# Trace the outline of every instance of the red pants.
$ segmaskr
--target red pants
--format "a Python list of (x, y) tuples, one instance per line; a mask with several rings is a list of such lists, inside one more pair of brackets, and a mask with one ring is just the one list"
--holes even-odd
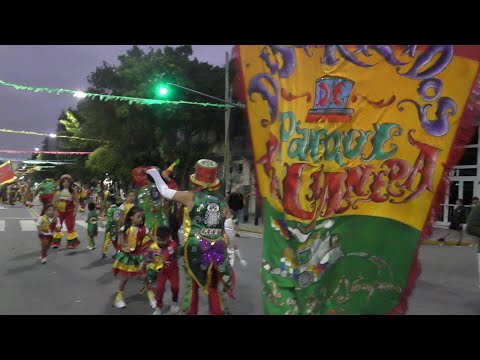
[[(68, 210), (64, 212), (58, 212), (59, 216), (59, 220), (62, 227), (63, 226), (64, 221), (67, 229), (67, 245), (73, 247), (77, 247), (80, 243), (78, 240), (78, 235), (75, 229), (75, 221), (74, 210)], [(53, 240), (54, 245), (58, 246), (61, 241), (61, 226), (59, 230)]]
[(47, 256), (47, 252), (50, 247), (52, 242), (53, 236), (42, 236), (40, 237), (41, 243), (41, 256), (42, 258), (46, 258)]
[(51, 204), (52, 200), (53, 200), (54, 194), (45, 194), (39, 196), (39, 200), (42, 202), (43, 206), (41, 213), (41, 217), (42, 216), (45, 214), (47, 205)]
[(179, 286), (179, 272), (178, 268), (173, 268), (175, 269), (171, 269), (160, 271), (162, 272), (157, 273), (157, 291), (156, 295), (157, 307), (162, 308), (163, 306), (163, 298), (167, 279), (170, 280), (170, 283), (172, 295), (172, 302), (178, 302)]
[[(184, 308), (187, 315), (197, 315), (198, 311), (198, 293), (199, 287), (197, 283), (191, 277), (187, 275), (186, 284), (187, 282), (187, 290), (185, 296)], [(224, 315), (224, 312), (220, 297), (218, 293), (217, 287), (218, 281), (218, 274), (215, 270), (212, 276), (212, 280), (210, 286), (208, 290), (209, 310), (210, 315)]]

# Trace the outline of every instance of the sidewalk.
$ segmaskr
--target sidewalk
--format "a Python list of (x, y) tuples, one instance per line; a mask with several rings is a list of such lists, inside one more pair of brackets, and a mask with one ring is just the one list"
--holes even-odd
[[(445, 242), (439, 242), (438, 239), (443, 236), (447, 233), (448, 229), (440, 228), (434, 228), (432, 233), (428, 239), (424, 241), (423, 245), (443, 245), (456, 246), (458, 242), (458, 233), (452, 232), (445, 240)], [(254, 218), (250, 216), (248, 222), (243, 222), (239, 224), (239, 229), (243, 231), (261, 234), (263, 233), (263, 224), (262, 219), (259, 219), (258, 225), (254, 225)], [(474, 236), (467, 235), (464, 229), (462, 239), (461, 246), (477, 246), (477, 242)]]

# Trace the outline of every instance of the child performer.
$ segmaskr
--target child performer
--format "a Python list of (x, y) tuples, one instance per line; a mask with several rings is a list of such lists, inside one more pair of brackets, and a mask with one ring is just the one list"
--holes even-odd
[(55, 208), (53, 204), (51, 204), (46, 206), (46, 210), (45, 214), (39, 217), (37, 223), (38, 234), (41, 241), (41, 260), (42, 264), (46, 264), (47, 260), (47, 252), (51, 245), (53, 238), (53, 234), (57, 229), (61, 227), (60, 222), (58, 218), (55, 214)]
[(171, 239), (169, 227), (163, 226), (159, 226), (154, 233), (154, 242), (150, 247), (146, 257), (147, 277), (149, 285), (156, 279), (157, 281), (156, 308), (153, 315), (161, 315), (163, 308), (163, 298), (165, 289), (166, 281), (170, 280), (172, 296), (172, 304), (170, 309), (173, 314), (179, 311), (178, 303), (179, 285), (179, 270), (177, 262), (177, 243)]
[(107, 221), (105, 227), (105, 235), (103, 247), (102, 252), (102, 259), (106, 259), (109, 245), (111, 241), (116, 251), (118, 250), (117, 237), (117, 224), (120, 219), (120, 210), (115, 203), (116, 199), (113, 195), (109, 195), (106, 199), (105, 203), (106, 215)]
[(92, 250), (96, 248), (94, 239), (98, 234), (98, 215), (96, 211), (96, 207), (95, 203), (91, 202), (88, 205), (88, 209), (89, 211), (87, 215), (87, 232), (88, 244), (87, 249)]
[[(127, 214), (124, 225), (120, 229), (118, 236), (119, 251), (116, 256), (116, 260), (113, 266), (113, 272), (114, 276), (120, 273), (120, 279), (119, 290), (115, 298), (113, 306), (120, 308), (126, 307), (123, 297), (123, 292), (126, 284), (131, 277), (141, 276), (145, 274), (145, 270), (141, 268), (144, 261), (144, 254), (146, 249), (151, 243), (153, 239), (149, 231), (144, 224), (144, 213), (141, 208), (134, 205)], [(151, 240), (142, 245), (145, 236), (148, 236)]]
[(133, 189), (129, 189), (127, 193), (127, 197), (125, 202), (119, 207), (120, 212), (121, 210), (120, 216), (120, 220), (118, 224), (121, 228), (125, 220), (126, 215), (129, 211), (135, 204), (136, 196), (136, 191)]

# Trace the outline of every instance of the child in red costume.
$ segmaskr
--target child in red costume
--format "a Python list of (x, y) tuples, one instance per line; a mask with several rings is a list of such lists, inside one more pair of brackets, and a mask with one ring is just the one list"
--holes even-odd
[(157, 241), (151, 245), (147, 253), (145, 261), (147, 269), (148, 284), (152, 284), (156, 277), (157, 284), (156, 299), (156, 309), (153, 315), (161, 315), (163, 308), (163, 297), (167, 280), (170, 281), (172, 296), (171, 312), (176, 314), (179, 310), (178, 303), (179, 285), (179, 270), (177, 262), (177, 251), (178, 253), (177, 243), (170, 238), (170, 231), (168, 227), (164, 226), (159, 226), (155, 232), (154, 238)]
[(55, 214), (55, 206), (51, 204), (46, 207), (46, 213), (38, 218), (37, 224), (38, 234), (41, 241), (41, 261), (44, 265), (47, 261), (47, 252), (51, 245), (53, 239), (53, 235), (55, 231), (61, 227), (58, 217)]

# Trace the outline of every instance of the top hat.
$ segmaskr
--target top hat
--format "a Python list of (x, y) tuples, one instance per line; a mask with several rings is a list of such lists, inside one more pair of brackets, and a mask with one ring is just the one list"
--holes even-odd
[(220, 181), (217, 177), (218, 168), (218, 164), (211, 160), (206, 159), (202, 159), (196, 162), (195, 169), (195, 174), (190, 175), (190, 182), (197, 186), (199, 186), (204, 189), (205, 187), (212, 191), (220, 188)]

